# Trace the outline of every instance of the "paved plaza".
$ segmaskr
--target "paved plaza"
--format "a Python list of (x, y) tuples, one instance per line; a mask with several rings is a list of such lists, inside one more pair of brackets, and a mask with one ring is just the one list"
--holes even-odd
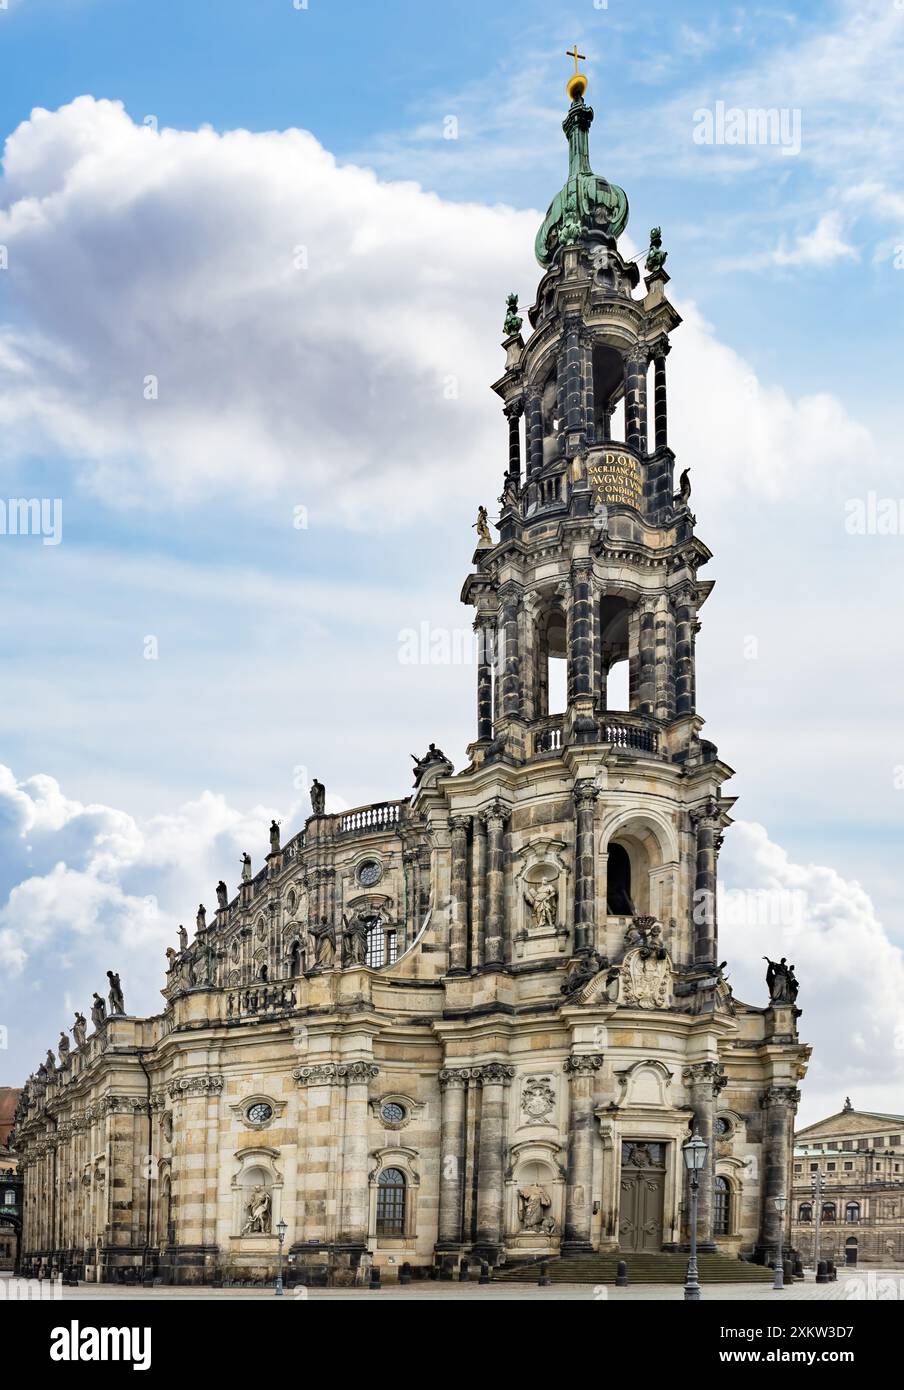
[[(406, 1286), (387, 1284), (378, 1291), (361, 1288), (303, 1289), (287, 1290), (282, 1302), (350, 1300), (518, 1300), (635, 1302), (640, 1301), (683, 1301), (682, 1285), (640, 1285), (619, 1289), (611, 1285), (561, 1284), (541, 1288), (534, 1284), (488, 1284), (422, 1281)], [(817, 1285), (811, 1271), (805, 1280), (779, 1292), (765, 1284), (737, 1283), (703, 1288), (703, 1297), (709, 1301), (749, 1302), (864, 1301), (900, 1301), (904, 1296), (904, 1270), (842, 1269), (834, 1283)], [(148, 1301), (272, 1300), (275, 1296), (273, 1289), (214, 1289), (207, 1287), (161, 1287), (150, 1289), (123, 1286), (82, 1284), (77, 1288), (60, 1288), (60, 1302)], [(0, 1277), (0, 1300), (25, 1296), (21, 1282), (14, 1293), (8, 1274)], [(27, 1291), (34, 1298), (34, 1286)]]

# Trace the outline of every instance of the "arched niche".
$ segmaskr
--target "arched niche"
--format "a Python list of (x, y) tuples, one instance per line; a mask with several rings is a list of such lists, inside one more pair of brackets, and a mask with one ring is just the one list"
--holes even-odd
[[(674, 824), (663, 814), (649, 810), (640, 811), (629, 809), (615, 809), (607, 815), (600, 829), (598, 844), (599, 882), (606, 885), (607, 917), (624, 920), (635, 915), (655, 917), (665, 925), (677, 915), (680, 856)], [(628, 865), (629, 899), (633, 911), (610, 912), (608, 893), (610, 885), (609, 859), (611, 846), (618, 846)], [(613, 951), (617, 944), (614, 939), (608, 945)], [(627, 906), (622, 897), (615, 905)]]
[(554, 1140), (530, 1140), (511, 1146), (509, 1167), (506, 1174), (505, 1213), (506, 1244), (519, 1249), (527, 1249), (541, 1253), (558, 1251), (564, 1217), (566, 1171), (563, 1162), (563, 1146)]
[(276, 1165), (279, 1155), (278, 1149), (262, 1146), (250, 1146), (236, 1152), (235, 1158), (237, 1165), (231, 1181), (233, 1203), (232, 1238), (253, 1242), (276, 1241), (276, 1227), (282, 1216), (282, 1195), (284, 1180)]
[(514, 942), (516, 959), (532, 959), (566, 951), (569, 937), (566, 916), (571, 899), (569, 882), (571, 871), (565, 857), (566, 842), (544, 837), (525, 846), (515, 854), (514, 888), (516, 901)]

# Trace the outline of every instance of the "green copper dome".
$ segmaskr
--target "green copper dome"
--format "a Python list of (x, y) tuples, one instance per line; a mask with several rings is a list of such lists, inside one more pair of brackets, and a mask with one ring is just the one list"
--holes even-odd
[(535, 253), (540, 264), (545, 267), (551, 263), (559, 247), (575, 244), (583, 235), (595, 233), (613, 238), (620, 235), (628, 222), (628, 199), (621, 188), (594, 174), (590, 166), (588, 132), (594, 116), (593, 109), (585, 104), (581, 95), (576, 95), (562, 125), (569, 144), (569, 171), (566, 183), (553, 200), (535, 241)]

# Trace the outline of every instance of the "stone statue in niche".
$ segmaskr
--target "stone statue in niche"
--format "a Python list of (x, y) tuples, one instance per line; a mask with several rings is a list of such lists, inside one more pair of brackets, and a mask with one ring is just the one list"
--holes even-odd
[(253, 1188), (251, 1195), (245, 1206), (245, 1221), (240, 1231), (242, 1236), (254, 1234), (268, 1235), (271, 1231), (272, 1209), (272, 1204), (270, 1195), (264, 1186), (258, 1185)]
[(524, 895), (533, 917), (533, 925), (535, 929), (553, 929), (556, 924), (558, 908), (558, 894), (551, 882), (543, 881), (533, 885), (528, 886)]
[(537, 1234), (553, 1235), (556, 1229), (556, 1222), (549, 1213), (552, 1203), (549, 1191), (539, 1183), (532, 1183), (518, 1191), (519, 1220), (521, 1224), (522, 1231)]
[(555, 1093), (550, 1076), (536, 1076), (525, 1079), (521, 1103), (522, 1111), (528, 1116), (531, 1123), (541, 1123), (553, 1112), (555, 1104)]
[(321, 917), (320, 922), (312, 923), (309, 927), (309, 932), (314, 942), (315, 969), (331, 969), (335, 965), (336, 947), (336, 935), (334, 927), (329, 923), (325, 917)]

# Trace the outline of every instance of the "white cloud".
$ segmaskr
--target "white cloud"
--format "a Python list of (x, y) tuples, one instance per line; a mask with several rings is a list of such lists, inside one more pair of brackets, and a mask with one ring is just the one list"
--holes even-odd
[(841, 217), (838, 212), (830, 212), (821, 217), (813, 231), (798, 236), (791, 251), (779, 246), (772, 254), (772, 261), (779, 266), (804, 266), (825, 267), (840, 259), (859, 259), (858, 251), (843, 239)]
[[(720, 915), (720, 954), (728, 960), (735, 994), (753, 1003), (765, 1003), (763, 955), (793, 961), (801, 987), (798, 1002), (803, 1011), (799, 1024), (801, 1040), (813, 1046), (801, 1123), (809, 1123), (840, 1108), (845, 1094), (850, 1093), (857, 1108), (879, 1110), (902, 1109), (898, 1097), (904, 1084), (904, 952), (889, 940), (864, 888), (823, 865), (794, 863), (761, 825), (740, 821), (727, 833), (720, 863), (721, 880), (728, 891)], [(779, 903), (779, 910), (769, 917), (769, 902)]]

